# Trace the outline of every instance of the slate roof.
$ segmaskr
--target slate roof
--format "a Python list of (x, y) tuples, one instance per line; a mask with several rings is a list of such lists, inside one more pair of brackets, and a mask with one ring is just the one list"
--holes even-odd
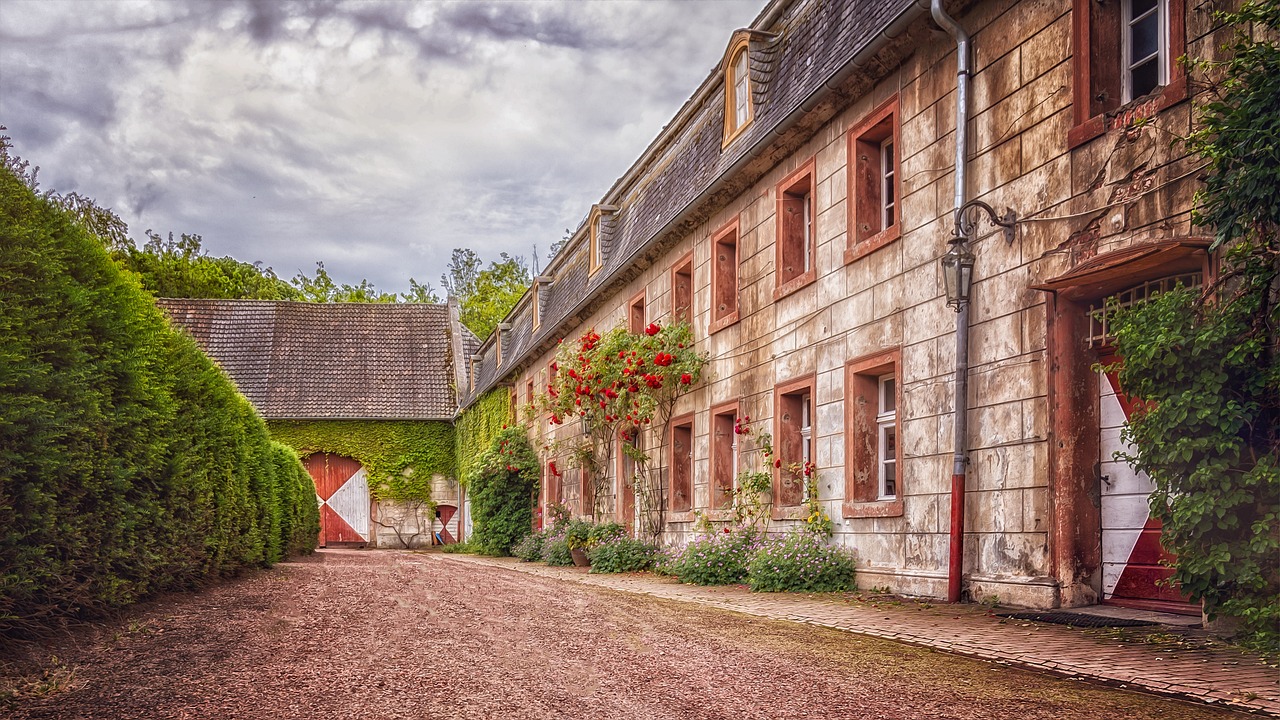
[(671, 225), (697, 204), (710, 202), (706, 194), (754, 152), (765, 146), (778, 128), (807, 102), (826, 91), (822, 88), (897, 19), (905, 16), (914, 4), (916, 13), (927, 14), (924, 0), (775, 0), (761, 14), (749, 37), (749, 55), (754, 107), (753, 121), (731, 145), (722, 149), (724, 114), (723, 76), (718, 66), (639, 160), (600, 203), (618, 206), (601, 229), (603, 265), (594, 275), (588, 274), (588, 244), (582, 227), (542, 274), (554, 276), (554, 281), (541, 290), (541, 324), (533, 333), (528, 292), (507, 318), (511, 329), (503, 333), (502, 366), (496, 366), (495, 335), (483, 340), (475, 385), (460, 398), (463, 407), (499, 382), (537, 349), (555, 340), (593, 298), (609, 295), (613, 282), (665, 236)]
[[(175, 324), (186, 329), (232, 380), (264, 417), (271, 419), (453, 419), (456, 410), (450, 348), (450, 313), (446, 304), (311, 303), (250, 300), (159, 299), (158, 303)], [(479, 345), (473, 334), (465, 332), (462, 344)]]

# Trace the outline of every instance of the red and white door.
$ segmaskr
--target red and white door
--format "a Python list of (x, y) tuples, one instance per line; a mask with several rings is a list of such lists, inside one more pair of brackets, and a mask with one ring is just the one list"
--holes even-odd
[[(1151, 516), (1149, 500), (1155, 486), (1148, 475), (1134, 471), (1126, 462), (1113, 459), (1116, 452), (1130, 450), (1121, 438), (1121, 430), (1131, 415), (1134, 401), (1121, 391), (1116, 372), (1099, 372), (1100, 405), (1100, 462), (1102, 545), (1102, 580), (1103, 600), (1110, 603), (1179, 612), (1199, 612), (1188, 604), (1177, 585), (1169, 582), (1173, 571), (1166, 563), (1174, 558), (1161, 545), (1162, 521)], [(1117, 362), (1116, 356), (1105, 356), (1099, 359), (1104, 366)]]
[(319, 542), (322, 547), (330, 544), (365, 543), (369, 542), (370, 510), (370, 500), (366, 471), (360, 463), (352, 458), (326, 453), (315, 453), (304, 459), (304, 464), (315, 483), (320, 512), (320, 529)]

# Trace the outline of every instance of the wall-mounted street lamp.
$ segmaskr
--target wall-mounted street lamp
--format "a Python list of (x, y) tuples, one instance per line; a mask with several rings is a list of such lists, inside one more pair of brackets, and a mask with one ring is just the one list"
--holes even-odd
[(1017, 215), (1012, 209), (1006, 209), (1005, 215), (999, 216), (990, 205), (978, 200), (972, 200), (961, 206), (955, 213), (955, 224), (949, 249), (940, 259), (942, 268), (948, 306), (959, 312), (970, 301), (975, 257), (967, 245), (974, 234), (979, 218), (972, 217), (972, 210), (984, 210), (991, 223), (1004, 228), (1005, 240), (1011, 244), (1017, 236), (1015, 226)]
[(959, 312), (963, 304), (969, 303), (972, 283), (972, 272), (975, 262), (975, 256), (962, 241), (952, 241), (947, 252), (940, 260), (942, 268), (948, 306)]

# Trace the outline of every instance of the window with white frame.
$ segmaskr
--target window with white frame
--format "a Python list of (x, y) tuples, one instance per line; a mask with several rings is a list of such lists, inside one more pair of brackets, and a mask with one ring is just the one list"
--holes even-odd
[(735, 128), (739, 128), (746, 124), (749, 119), (750, 113), (749, 99), (750, 94), (747, 64), (748, 54), (744, 48), (735, 56), (733, 64), (733, 92), (735, 123)]
[(878, 410), (876, 418), (878, 441), (878, 460), (877, 464), (878, 482), (878, 499), (891, 499), (897, 497), (897, 465), (896, 461), (897, 447), (896, 437), (897, 433), (896, 412), (896, 381), (894, 375), (885, 375), (878, 378)]
[(894, 147), (894, 139), (892, 134), (880, 144), (880, 164), (881, 196), (880, 209), (882, 217), (881, 222), (881, 228), (890, 228), (896, 223), (896, 197)]
[(593, 273), (603, 265), (603, 252), (601, 246), (601, 231), (602, 217), (599, 213), (594, 213), (589, 222), (589, 270)]
[(800, 427), (802, 474), (802, 480), (804, 482), (803, 495), (804, 500), (809, 500), (810, 485), (807, 474), (814, 457), (813, 449), (812, 424), (812, 395), (807, 393), (801, 396), (801, 423)]
[(1166, 0), (1123, 0), (1122, 50), (1124, 103), (1145, 95), (1168, 82), (1168, 16)]
[(808, 273), (813, 267), (813, 194), (810, 192), (804, 194), (802, 198), (803, 206), (803, 236), (804, 254), (803, 252), (804, 272)]

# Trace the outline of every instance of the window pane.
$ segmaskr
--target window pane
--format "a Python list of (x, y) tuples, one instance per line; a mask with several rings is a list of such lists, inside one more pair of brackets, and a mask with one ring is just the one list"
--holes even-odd
[(1158, 85), (1158, 58), (1153, 58), (1132, 70), (1131, 93), (1133, 98), (1137, 98), (1152, 92)]
[(1131, 17), (1139, 17), (1153, 8), (1157, 5), (1158, 0), (1132, 0), (1131, 6), (1132, 8), (1132, 13)]
[(896, 464), (891, 463), (886, 465), (883, 492), (883, 496), (888, 497), (896, 496)]
[(1159, 46), (1159, 14), (1152, 14), (1131, 26), (1131, 62), (1141, 61), (1158, 52)]
[(881, 410), (880, 414), (888, 414), (896, 411), (896, 385), (895, 378), (890, 377), (885, 379), (882, 384)]
[(882, 450), (882, 458), (888, 463), (896, 460), (896, 427), (892, 425), (884, 427)]

